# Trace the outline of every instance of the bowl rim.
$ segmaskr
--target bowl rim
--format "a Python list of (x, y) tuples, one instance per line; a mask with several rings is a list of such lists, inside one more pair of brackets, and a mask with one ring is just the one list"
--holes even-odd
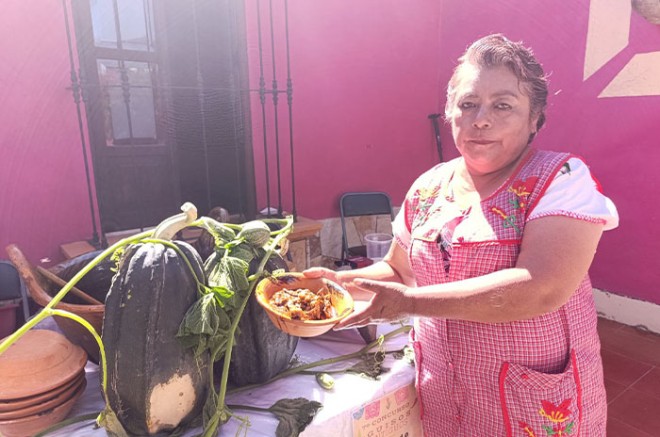
[[(283, 322), (295, 325), (312, 327), (319, 326), (334, 325), (349, 315), (354, 311), (354, 300), (351, 294), (341, 285), (329, 279), (323, 277), (317, 278), (310, 278), (305, 276), (299, 272), (285, 272), (263, 278), (257, 285), (255, 292), (258, 303), (269, 313), (281, 319)], [(277, 311), (270, 305), (263, 292), (265, 281), (270, 281), (272, 284), (274, 278), (276, 280), (286, 276), (292, 277), (295, 281), (306, 280), (317, 280), (322, 281), (325, 285), (342, 294), (345, 300), (348, 304), (342, 313), (334, 317), (320, 320), (303, 320), (293, 319)]]

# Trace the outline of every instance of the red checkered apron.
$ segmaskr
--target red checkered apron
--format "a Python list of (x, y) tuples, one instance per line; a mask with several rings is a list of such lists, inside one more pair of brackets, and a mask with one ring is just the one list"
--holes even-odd
[[(504, 323), (482, 323), (453, 320), (424, 318), (417, 321), (413, 333), (413, 341), (417, 362), (417, 386), (421, 402), (424, 431), (426, 437), (535, 436), (605, 436), (606, 420), (606, 402), (595, 308), (589, 278), (585, 277), (569, 301), (558, 310), (533, 319)], [(459, 211), (447, 188), (455, 163), (442, 164), (434, 173), (427, 185), (407, 199), (407, 220), (411, 227), (410, 262), (419, 286), (460, 280), (515, 266), (526, 218), (558, 171), (566, 171), (567, 154), (532, 150), (507, 182), (494, 194), (480, 203), (480, 210)]]

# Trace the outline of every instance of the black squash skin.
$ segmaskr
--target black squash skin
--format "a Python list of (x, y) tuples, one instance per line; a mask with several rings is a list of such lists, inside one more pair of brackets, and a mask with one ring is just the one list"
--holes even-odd
[[(196, 283), (191, 272), (184, 259), (173, 249), (156, 243), (140, 243), (127, 247), (107, 297), (102, 336), (106, 351), (108, 375), (108, 399), (111, 407), (128, 433), (132, 435), (149, 435), (149, 398), (153, 387), (167, 382), (175, 375), (188, 375), (192, 378), (196, 399), (193, 410), (181, 421), (185, 423), (200, 414), (207, 394), (209, 358), (207, 354), (195, 359), (193, 349), (185, 350), (175, 336), (182, 320), (188, 309), (198, 298)], [(175, 245), (181, 249), (193, 267), (199, 280), (205, 282), (200, 256), (185, 242), (173, 241)]]
[[(100, 263), (93, 267), (91, 271), (84, 275), (75, 286), (98, 300), (104, 302), (113, 278), (115, 274), (113, 270), (115, 266), (115, 262), (108, 257), (103, 259)], [(103, 250), (96, 250), (73, 258), (62, 262), (48, 269), (67, 282), (74, 277), (79, 271), (100, 254)], [(67, 295), (65, 301), (77, 304), (89, 304), (81, 299), (71, 295)]]
[[(232, 351), (229, 381), (235, 386), (243, 386), (249, 384), (262, 383), (277, 375), (288, 366), (298, 343), (298, 337), (292, 336), (276, 328), (273, 324), (264, 310), (258, 303), (253, 292), (248, 302), (238, 326), (238, 334)], [(271, 272), (279, 269), (288, 270), (286, 262), (277, 254), (273, 254), (266, 263), (264, 270)], [(254, 274), (261, 258), (256, 257), (250, 264), (250, 274)], [(222, 360), (217, 362), (214, 369), (217, 375), (221, 373)]]

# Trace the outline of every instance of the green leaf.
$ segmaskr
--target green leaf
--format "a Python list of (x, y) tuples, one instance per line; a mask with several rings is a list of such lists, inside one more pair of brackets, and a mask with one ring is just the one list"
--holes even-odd
[(207, 287), (209, 293), (213, 293), (218, 301), (221, 307), (224, 307), (226, 302), (230, 300), (234, 297), (235, 293), (233, 291), (221, 286), (216, 286), (214, 287)]
[(200, 355), (208, 349), (215, 347), (227, 341), (227, 336), (231, 326), (231, 321), (228, 316), (218, 303), (214, 294), (206, 294), (196, 301), (187, 311), (176, 335), (186, 348), (194, 347), (196, 356)]
[(248, 290), (249, 286), (249, 282), (247, 276), (249, 265), (247, 262), (241, 259), (230, 256), (224, 256), (219, 264), (220, 266), (220, 280), (217, 285), (226, 287), (228, 289), (232, 290), (236, 293), (242, 293)]
[[(564, 431), (567, 434), (571, 434), (573, 431), (574, 423), (576, 422), (572, 422), (568, 423)], [(570, 172), (570, 167), (569, 170)]]
[(245, 244), (239, 244), (231, 249), (229, 255), (233, 257), (237, 258), (249, 263), (255, 258), (255, 253), (253, 249), (249, 245)]

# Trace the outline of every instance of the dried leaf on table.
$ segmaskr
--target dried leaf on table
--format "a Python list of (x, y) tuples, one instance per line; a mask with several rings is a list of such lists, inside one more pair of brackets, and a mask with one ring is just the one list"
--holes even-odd
[(389, 368), (387, 368), (382, 365), (386, 354), (382, 350), (374, 353), (365, 354), (364, 358), (354, 365), (346, 370), (347, 373), (354, 373), (372, 379), (377, 380), (381, 374), (389, 371)]
[(279, 418), (279, 423), (276, 432), (276, 437), (297, 437), (312, 421), (318, 410), (322, 408), (322, 404), (316, 401), (310, 401), (302, 397), (300, 398), (279, 400), (268, 409), (272, 413)]

